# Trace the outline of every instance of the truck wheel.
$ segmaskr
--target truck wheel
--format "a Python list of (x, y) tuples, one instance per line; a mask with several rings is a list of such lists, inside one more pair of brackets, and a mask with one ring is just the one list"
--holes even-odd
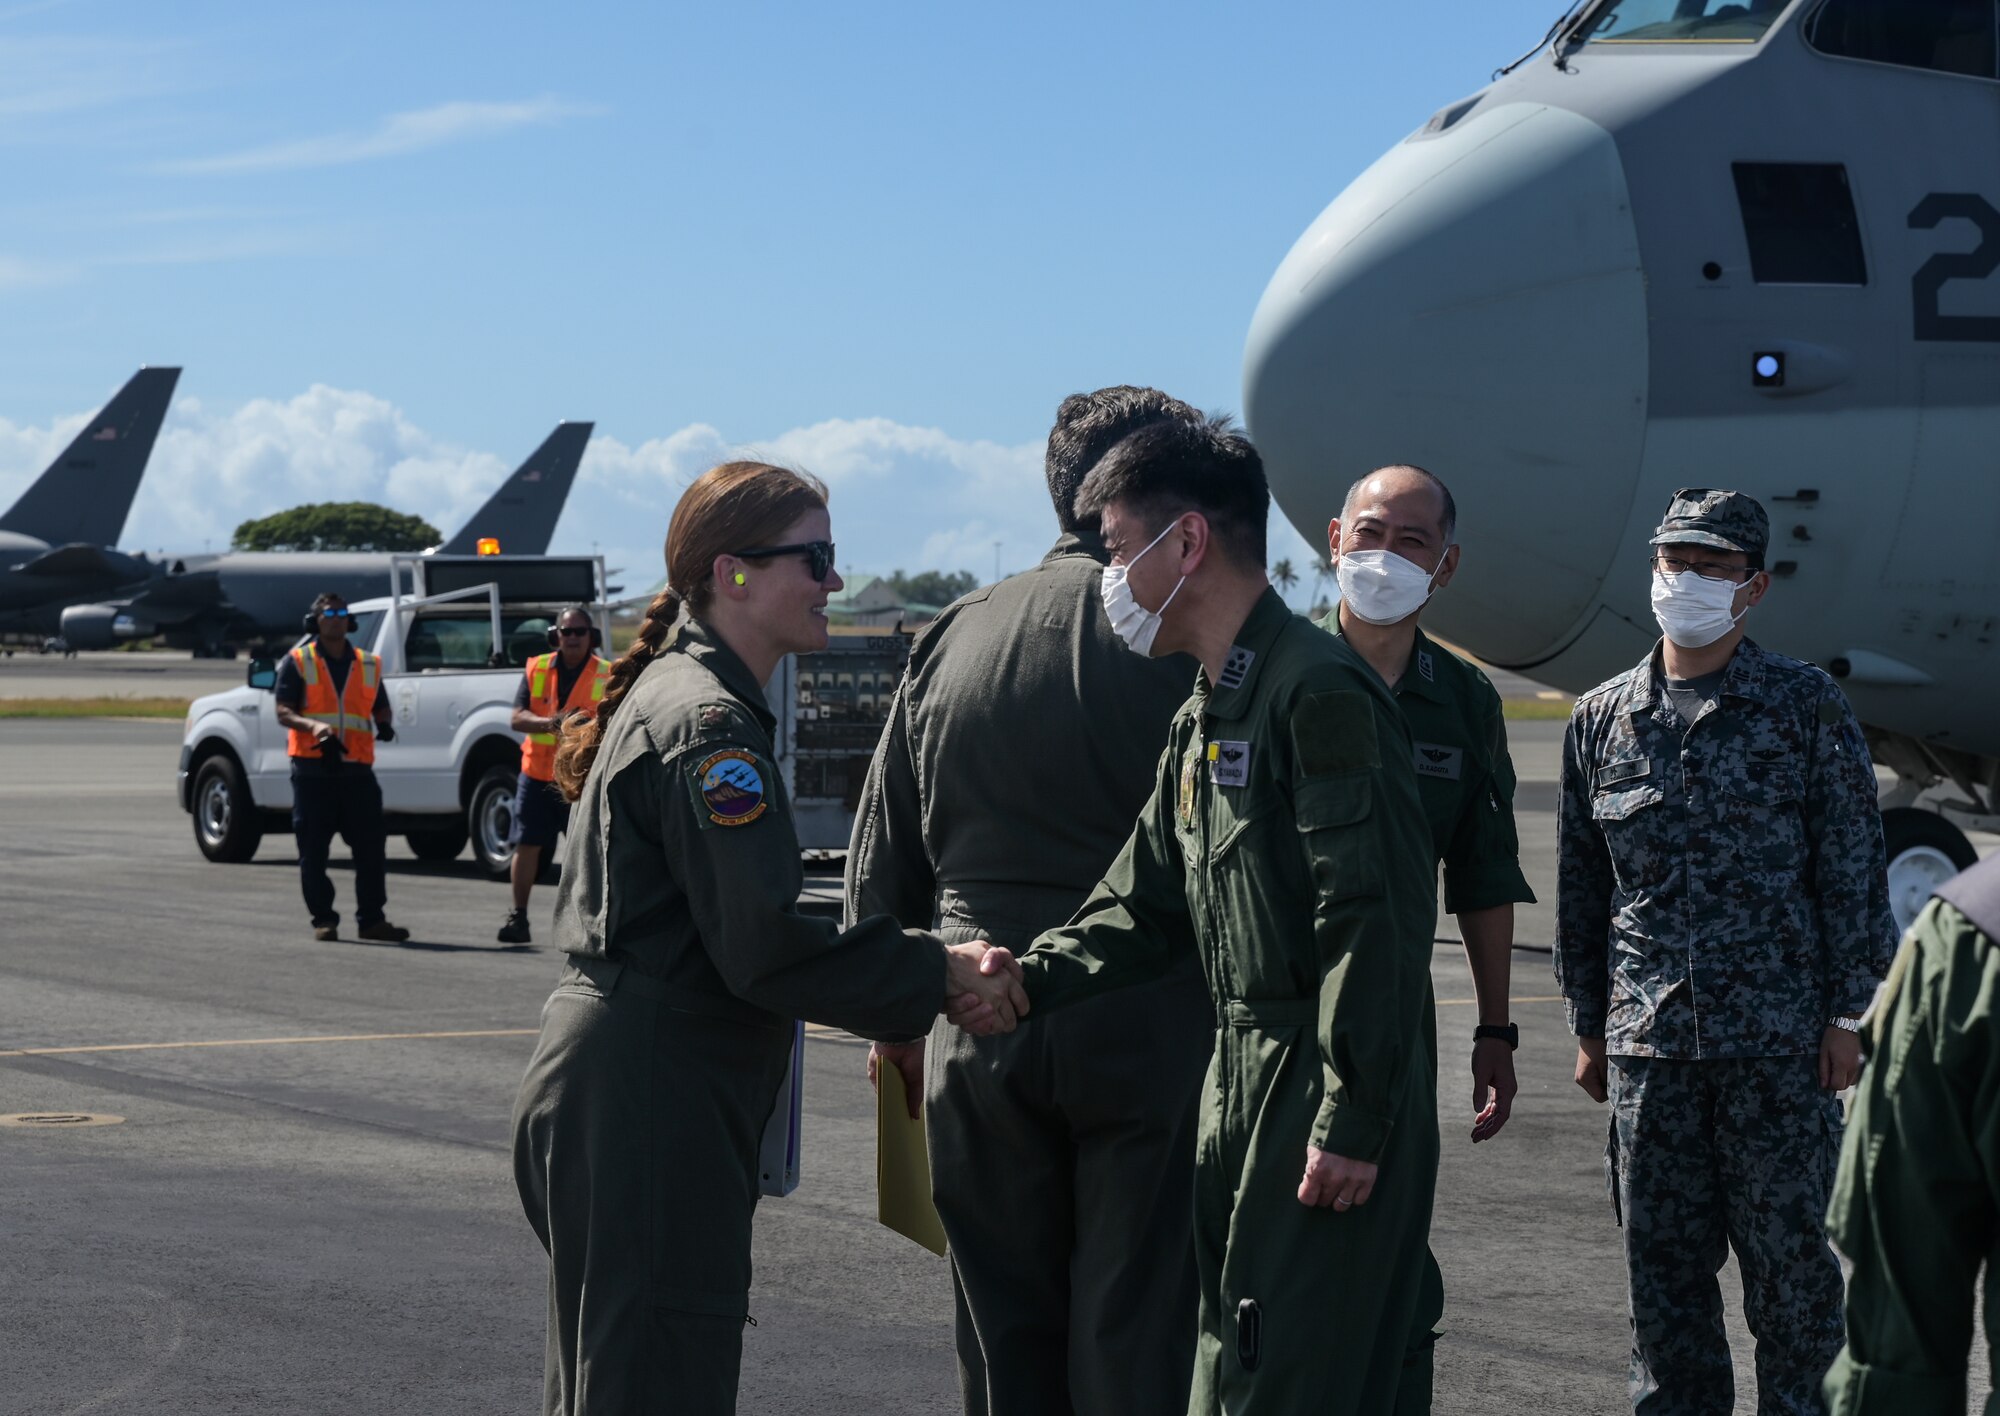
[(222, 753), (208, 758), (198, 770), (191, 795), (193, 828), (198, 847), (208, 860), (220, 863), (240, 863), (253, 858), (263, 833), (256, 807), (248, 791), (241, 769), (232, 756)]
[(509, 842), (514, 820), (514, 800), (519, 774), (516, 768), (495, 766), (487, 770), (478, 780), (470, 796), (467, 811), (467, 828), (475, 860), (489, 877), (497, 880), (507, 878), (513, 855), (513, 847)]
[(1883, 812), (1890, 903), (1898, 930), (1907, 930), (1937, 887), (1977, 862), (1977, 852), (1963, 833), (1947, 819), (1926, 809), (1903, 807)]
[(413, 853), (420, 860), (431, 862), (455, 861), (467, 843), (467, 830), (463, 820), (453, 819), (446, 824), (407, 832), (405, 838)]

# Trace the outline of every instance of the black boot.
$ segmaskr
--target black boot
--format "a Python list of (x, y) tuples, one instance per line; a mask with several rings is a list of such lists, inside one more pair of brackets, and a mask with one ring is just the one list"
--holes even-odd
[(531, 942), (531, 930), (525, 910), (517, 909), (510, 911), (496, 936), (499, 942), (511, 944), (523, 944)]

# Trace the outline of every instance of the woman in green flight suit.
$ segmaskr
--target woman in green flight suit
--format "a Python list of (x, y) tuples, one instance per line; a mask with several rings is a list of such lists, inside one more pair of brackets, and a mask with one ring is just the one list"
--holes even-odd
[(804, 1017), (873, 1037), (921, 1037), (942, 1008), (978, 1031), (1007, 1031), (1027, 1005), (1009, 956), (976, 943), (951, 946), (880, 915), (846, 931), (796, 910), (803, 874), (762, 688), (783, 655), (826, 646), (826, 598), (839, 589), (823, 486), (799, 473), (740, 461), (710, 469), (682, 494), (666, 539), (667, 582), (630, 653), (617, 662), (596, 716), (569, 729), (557, 759), (557, 783), (577, 807), (556, 904), (555, 940), (570, 958), (544, 1010), (541, 1034), (515, 1106), (513, 1155), (527, 1217), (552, 1258), (544, 1410), (551, 1416), (636, 1412), (729, 1413), (734, 1407), (747, 1307), (759, 1140), (789, 1059), (793, 1018)]

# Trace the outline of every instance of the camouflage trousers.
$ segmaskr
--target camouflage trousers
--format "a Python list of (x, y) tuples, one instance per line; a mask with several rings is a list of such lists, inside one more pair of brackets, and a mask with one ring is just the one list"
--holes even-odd
[(1816, 1057), (1795, 1056), (1691, 1061), (1616, 1055), (1610, 1059), (1611, 1132), (1607, 1159), (1612, 1198), (1623, 1230), (1633, 1341), (1627, 1388), (1634, 1412), (1651, 1416), (1712, 1416), (1732, 1410), (1734, 1389), (1718, 1274), (1733, 1247), (1742, 1273), (1746, 1322), (1754, 1338), (1759, 1416), (1823, 1412), (1820, 1381), (1843, 1345), (1843, 1279), (1823, 1226), (1843, 1126), (1838, 1099), (1818, 1087)]

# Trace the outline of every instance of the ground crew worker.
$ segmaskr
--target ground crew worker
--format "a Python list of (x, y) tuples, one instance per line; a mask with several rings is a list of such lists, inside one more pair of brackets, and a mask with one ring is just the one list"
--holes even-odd
[(341, 596), (326, 592), (316, 598), (305, 622), (312, 637), (291, 650), (280, 662), (275, 685), (276, 718), (289, 732), (294, 834), (299, 853), (302, 889), (316, 941), (336, 941), (340, 920), (326, 866), (332, 838), (338, 832), (353, 854), (358, 938), (373, 942), (403, 942), (410, 932), (386, 921), (386, 837), (380, 788), (372, 768), (376, 741), (394, 740), (392, 707), (381, 687), (380, 661), (374, 654), (347, 641), (356, 624)]
[(1085, 480), (1078, 515), (1099, 515), (1111, 559), (1103, 589), (1112, 629), (1141, 654), (1191, 653), (1203, 666), (1193, 696), (1176, 715), (1150, 798), (1115, 862), (1070, 923), (1041, 937), (1021, 964), (1038, 1019), (1062, 1004), (1169, 973), (1188, 952), (1197, 951), (1215, 1008), (1216, 1034), (1197, 1140), (1195, 1222), (1200, 1308), (1190, 1413), (1250, 1416), (1307, 1411), (1357, 1416), (1397, 1411), (1421, 1284), (1438, 1155), (1434, 1069), (1428, 1047), (1435, 870), (1404, 718), (1384, 684), (1350, 646), (1288, 610), (1263, 573), (1269, 496), (1259, 455), (1241, 435), (1173, 421), (1123, 440)]
[[(1038, 1027), (983, 1038), (940, 1024), (926, 1042), (874, 1049), (905, 1071), (911, 1101), (924, 1100), (934, 1198), (951, 1248), (963, 1408), (974, 1416), (1157, 1415), (1187, 1402), (1197, 1306), (1191, 1237), (1195, 1106), (1211, 1045), (1213, 1011), (1193, 954), (1146, 988), (1076, 1005)], [(1062, 536), (1038, 566), (960, 599), (918, 637), (861, 799), (847, 865), (848, 918), (884, 912), (919, 927), (938, 917), (945, 939), (987, 938), (1018, 951), (1071, 916), (1114, 858), (1147, 797), (1170, 721), (1189, 691), (1196, 665), (1183, 655), (1148, 660), (1128, 652), (1112, 631), (1100, 600), (1104, 552), (1095, 522), (1078, 519), (1074, 502), (1085, 473), (1128, 432), (1169, 418), (1200, 423), (1197, 410), (1156, 390), (1123, 386), (1065, 399), (1047, 443), (1046, 473)]]
[(574, 606), (562, 612), (548, 634), (552, 652), (530, 658), (518, 688), (510, 726), (524, 737), (510, 839), (514, 851), (509, 870), (513, 906), (496, 936), (503, 944), (532, 942), (526, 907), (544, 854), (568, 827), (569, 804), (554, 784), (557, 735), (564, 721), (593, 714), (609, 680), (610, 664), (597, 652), (603, 641), (585, 606)]
[(828, 921), (798, 912), (802, 861), (774, 751), (764, 685), (784, 654), (825, 649), (827, 597), (840, 589), (822, 486), (787, 469), (740, 461), (710, 469), (680, 496), (666, 541), (667, 578), (630, 653), (616, 663), (597, 717), (566, 731), (555, 778), (579, 812), (557, 897), (555, 939), (570, 958), (544, 1011), (541, 1035), (515, 1103), (513, 1158), (521, 1200), (551, 1260), (544, 1410), (568, 1416), (664, 1411), (709, 1416), (733, 1412), (747, 1306), (760, 1139), (790, 1060), (796, 1016), (866, 1034), (920, 1035), (951, 997), (973, 1027), (1010, 1027), (1026, 1005), (1012, 960), (973, 941), (950, 945), (878, 915), (842, 934)]
[[(1519, 1039), (1508, 1005), (1515, 904), (1535, 901), (1519, 865), (1513, 802), (1515, 782), (1499, 695), (1481, 670), (1427, 638), (1418, 624), (1429, 597), (1449, 584), (1460, 561), (1454, 500), (1443, 482), (1425, 469), (1400, 464), (1379, 469), (1353, 484), (1328, 531), (1329, 556), (1340, 588), (1340, 603), (1320, 624), (1352, 644), (1394, 693), (1413, 735), (1412, 762), (1444, 883), (1444, 909), (1458, 918), (1478, 1012), (1471, 1042), (1473, 1142), (1492, 1138), (1506, 1124), (1517, 1088), (1512, 1056)], [(1443, 1289), (1433, 1256), (1426, 1256), (1435, 1279), (1412, 1346), (1426, 1361), (1442, 1311)]]
[(1840, 1346), (1841, 1276), (1823, 1225), (1842, 1121), (1836, 1094), (1859, 1072), (1858, 1019), (1886, 968), (1894, 944), (1874, 772), (1861, 728), (1835, 682), (1821, 669), (1768, 652), (1746, 638), (1740, 621), (1766, 594), (1767, 517), (1760, 503), (1740, 492), (1693, 487), (1677, 492), (1654, 538), (1652, 604), (1664, 637), (1642, 663), (1578, 699), (1565, 738), (1559, 798), (1559, 913), (1554, 965), (1578, 1047), (1577, 1084), (1613, 1111), (1608, 1170), (1623, 1232), (1633, 1335), (1628, 1391), (1635, 1411), (1673, 1416), (1730, 1410), (1734, 1388), (1716, 1275), (1732, 1247), (1743, 1269), (1747, 1324), (1756, 1337), (1759, 1413), (1820, 1411), (1820, 1382)]
[[(1943, 885), (1909, 930), (1867, 1027), (1869, 1061), (1850, 1115), (1829, 1217), (1832, 1236), (1854, 1266), (1847, 1289), (1846, 1344), (1824, 1385), (1832, 1416), (1942, 1416), (1966, 1411), (1968, 1361), (1977, 1285), (2000, 1225), (2000, 940), (2000, 857), (1991, 857)], [(1985, 1318), (1988, 1355), (2000, 1351), (2000, 1311), (1989, 1296)]]

